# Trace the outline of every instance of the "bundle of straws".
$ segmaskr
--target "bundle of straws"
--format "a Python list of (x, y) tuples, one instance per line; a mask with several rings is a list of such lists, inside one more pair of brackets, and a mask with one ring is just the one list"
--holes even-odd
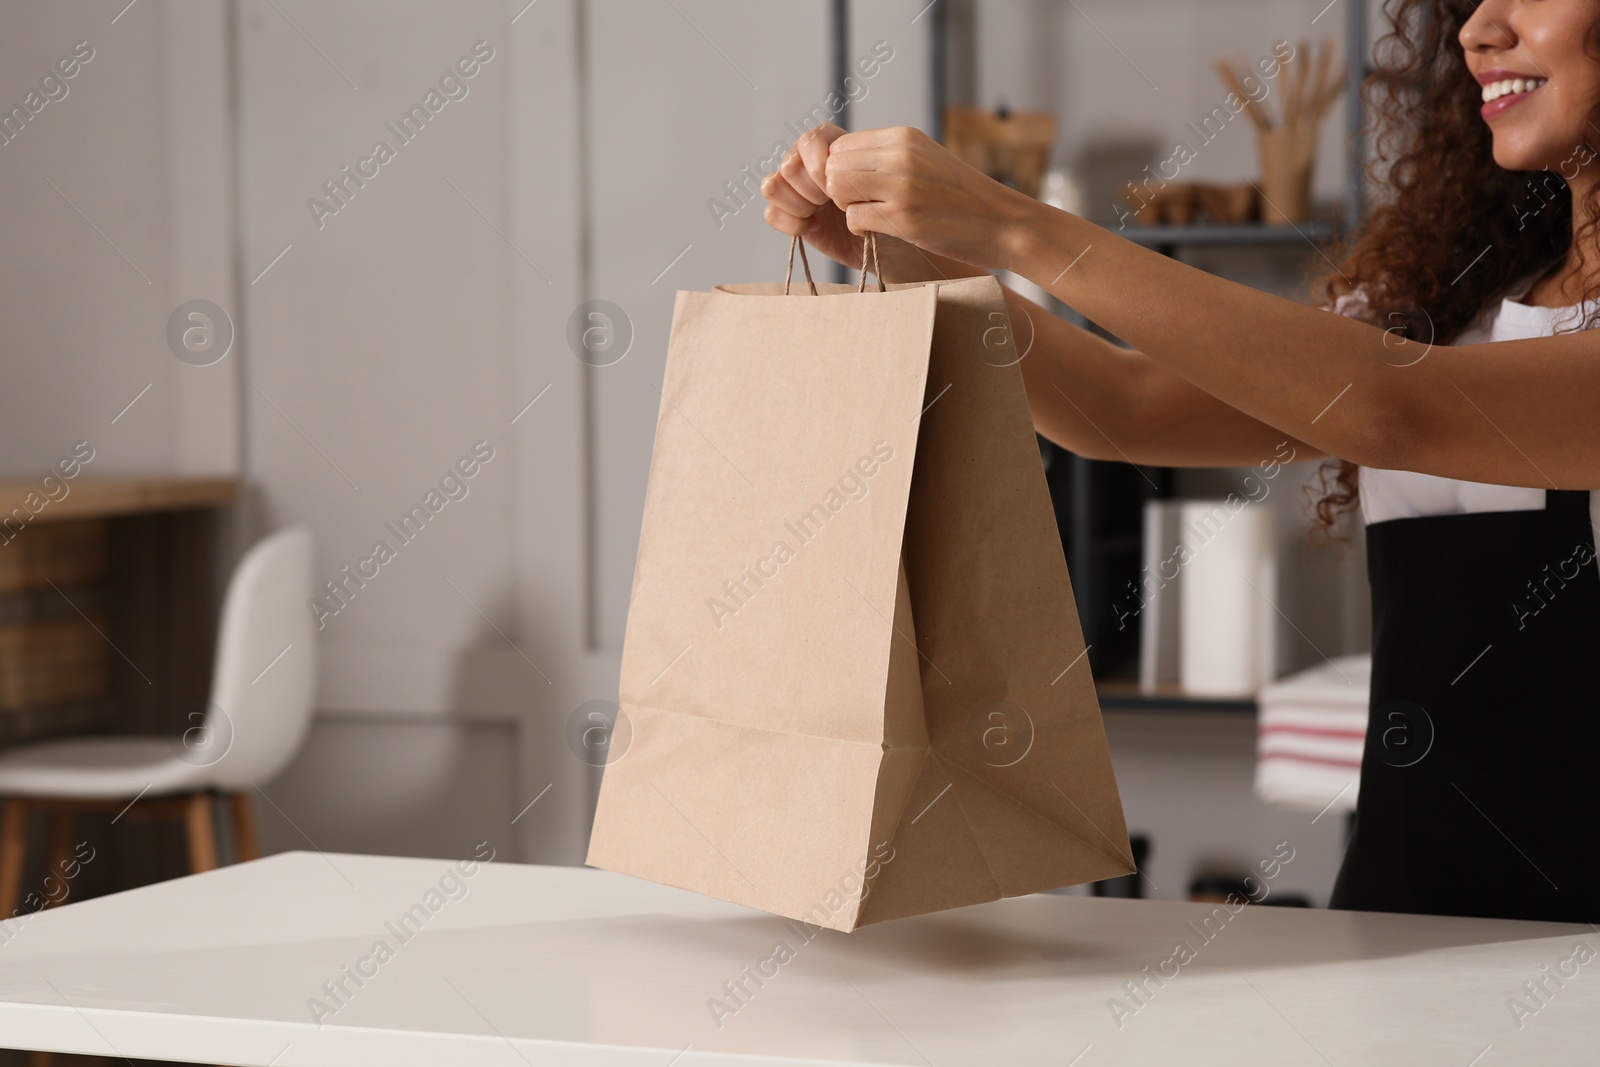
[(1275, 125), (1263, 107), (1265, 95), (1258, 101), (1246, 90), (1244, 79), (1252, 76), (1250, 64), (1241, 61), (1237, 64), (1220, 59), (1215, 62), (1215, 68), (1224, 83), (1246, 102), (1244, 110), (1259, 131), (1301, 129), (1308, 128), (1314, 131), (1347, 84), (1348, 72), (1342, 68), (1334, 70), (1335, 45), (1331, 38), (1319, 42), (1314, 68), (1307, 60), (1311, 47), (1308, 41), (1301, 40), (1292, 59), (1285, 63), (1285, 98), (1282, 105), (1282, 122)]
[(1335, 69), (1335, 42), (1324, 38), (1313, 61), (1310, 42), (1301, 40), (1294, 55), (1281, 65), (1285, 70), (1280, 122), (1274, 123), (1264, 107), (1265, 97), (1258, 82), (1255, 96), (1246, 91), (1246, 83), (1256, 81), (1249, 64), (1217, 60), (1214, 67), (1223, 81), (1244, 103), (1242, 109), (1256, 128), (1262, 168), (1262, 217), (1269, 222), (1296, 222), (1309, 218), (1311, 176), (1318, 127), (1347, 84), (1348, 72), (1341, 66)]

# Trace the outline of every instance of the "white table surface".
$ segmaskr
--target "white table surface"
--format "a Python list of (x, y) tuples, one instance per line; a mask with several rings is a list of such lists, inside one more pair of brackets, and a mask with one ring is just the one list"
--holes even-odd
[[(1208, 905), (1047, 895), (1016, 899), (805, 940), (784, 920), (680, 891), (594, 870), (486, 863), (403, 944), (384, 925), (422, 902), (451, 861), (294, 852), (39, 913), (0, 947), (0, 1046), (236, 1065), (624, 1065), (771, 1064), (1098, 1065), (1109, 1064), (1441, 1064), (1456, 1067), (1600, 1061), (1600, 957), (1585, 964), (1518, 1026), (1508, 1002), (1582, 943), (1600, 950), (1600, 932), (1581, 926), (1246, 906), (1205, 943), (1194, 932)], [(333, 1017), (316, 1026), (307, 1001), (384, 938), (398, 948)], [(783, 940), (795, 953), (735, 1014), (714, 1023), (707, 1001)], [(1182, 939), (1196, 955), (1118, 1026), (1107, 1003), (1146, 967), (1167, 958)]]

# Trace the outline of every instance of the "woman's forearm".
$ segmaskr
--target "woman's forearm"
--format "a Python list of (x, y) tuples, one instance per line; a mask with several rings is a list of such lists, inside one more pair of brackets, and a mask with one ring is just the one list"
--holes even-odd
[[(1012, 290), (1003, 286), (1015, 348), (1037, 432), (1064, 448), (1087, 458), (1166, 466), (1230, 466), (1254, 464), (1284, 454), (1280, 447), (1287, 442), (1299, 460), (1322, 456), (1323, 452), (1231, 407), (1142, 353), (1114, 343), (1059, 316)], [(981, 275), (986, 271), (888, 237), (879, 237), (881, 264), (886, 280), (902, 282), (944, 280)]]
[(1317, 458), (1325, 453), (1227, 405), (1140, 352), (1125, 348), (1055, 315), (1012, 290), (1004, 290), (1018, 353), (1026, 353), (1020, 364), (1036, 431), (1059, 445), (1086, 458), (1178, 467), (1245, 466), (1285, 456), (1284, 445), (1297, 461)]
[[(1600, 406), (1600, 367), (1592, 334), (1568, 332), (1551, 337), (1450, 345), (1430, 358), (1435, 339), (1417, 340), (1220, 279), (1154, 252), (994, 181), (915, 129), (897, 127), (834, 135), (815, 167), (822, 184), (811, 203), (832, 199), (851, 234), (890, 233), (924, 251), (986, 268), (1008, 268), (1035, 281), (1091, 320), (1222, 404), (1297, 441), (1364, 466), (1407, 470), (1464, 480), (1537, 487), (1588, 488), (1600, 487), (1600, 436), (1586, 432)], [(1142, 420), (1158, 405), (1146, 391)], [(1157, 394), (1183, 395), (1167, 383)]]
[(1140, 356), (1060, 318), (1009, 288), (1003, 288), (1010, 321), (1011, 342), (1017, 357), (1036, 431), (1063, 448), (1087, 458), (1150, 462), (1142, 457), (1142, 442), (1134, 428), (1134, 418), (1143, 407), (1139, 395), (1146, 378)]
[(1394, 427), (1380, 383), (1385, 336), (1373, 327), (1232, 283), (1170, 259), (1069, 214), (1040, 205), (1033, 218), (1007, 236), (1012, 270), (1039, 283), (1088, 318), (1100, 323), (1218, 402), (1320, 452), (1380, 467), (1391, 453)]

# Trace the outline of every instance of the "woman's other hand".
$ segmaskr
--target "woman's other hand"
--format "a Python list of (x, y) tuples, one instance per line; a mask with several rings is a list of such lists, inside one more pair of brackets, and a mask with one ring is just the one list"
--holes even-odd
[(788, 151), (777, 169), (763, 180), (761, 190), (768, 202), (764, 216), (769, 226), (791, 236), (801, 236), (813, 247), (839, 262), (859, 269), (863, 242), (846, 227), (844, 212), (836, 206), (823, 190), (826, 180), (826, 165), (830, 145), (846, 132), (834, 124), (824, 124), (807, 131)]

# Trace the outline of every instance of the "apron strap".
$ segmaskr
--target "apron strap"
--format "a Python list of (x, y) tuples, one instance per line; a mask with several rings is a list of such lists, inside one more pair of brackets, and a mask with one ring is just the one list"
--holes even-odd
[(1562, 490), (1548, 489), (1546, 493), (1546, 501), (1545, 506), (1547, 511), (1588, 518), (1590, 514), (1590, 490)]

